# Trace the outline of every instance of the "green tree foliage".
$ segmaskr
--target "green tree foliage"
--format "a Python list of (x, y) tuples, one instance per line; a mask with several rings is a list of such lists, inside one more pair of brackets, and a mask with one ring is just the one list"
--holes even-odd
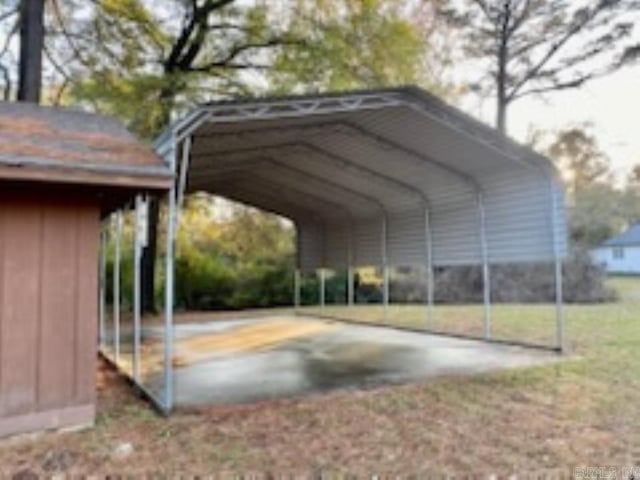
[(538, 134), (533, 142), (535, 147), (552, 159), (560, 171), (567, 186), (568, 198), (570, 235), (572, 243), (578, 247), (589, 248), (596, 246), (611, 236), (623, 230), (630, 224), (640, 219), (640, 190), (630, 181), (622, 188), (615, 187), (613, 183), (609, 159), (599, 146), (595, 137), (586, 126), (568, 128), (559, 132)]
[(570, 207), (569, 214), (571, 241), (580, 246), (593, 247), (601, 243), (614, 234), (622, 230), (629, 223), (629, 216), (625, 206), (621, 201), (625, 193), (607, 184), (594, 184), (580, 190), (574, 194), (570, 200)]
[(433, 19), (433, 5), (437, 2), (399, 2), (392, 0), (296, 0), (291, 13), (291, 20), (288, 29), (297, 38), (303, 39), (300, 44), (280, 52), (270, 78), (275, 90), (282, 92), (296, 91), (341, 90), (357, 88), (409, 84), (419, 84), (442, 95), (452, 93), (442, 74), (442, 67), (448, 64), (443, 50), (438, 51), (435, 46), (442, 31), (436, 31)]
[[(180, 225), (176, 245), (175, 276), (175, 299), (177, 308), (192, 310), (205, 310), (251, 308), (282, 305), (291, 305), (293, 297), (294, 242), (295, 232), (291, 224), (279, 217), (237, 204), (216, 199), (210, 195), (201, 193), (187, 196), (180, 215)], [(132, 214), (126, 214), (123, 223), (121, 251), (121, 298), (125, 310), (131, 309), (133, 286), (133, 248), (134, 218)], [(115, 223), (110, 228), (110, 240), (107, 246), (107, 296), (112, 299), (113, 275), (113, 263), (115, 256)], [(163, 302), (164, 272), (160, 260), (155, 283), (155, 300), (158, 308)], [(164, 255), (163, 231), (158, 240), (160, 258)]]
[(575, 194), (598, 183), (611, 183), (610, 160), (599, 147), (594, 136), (583, 128), (575, 127), (558, 132), (557, 136), (548, 149), (548, 156), (553, 159), (560, 170), (565, 176), (565, 180), (570, 191)]
[(294, 231), (291, 225), (279, 217), (236, 204), (212, 200), (210, 195), (198, 194), (189, 197), (182, 212), (181, 227), (177, 243), (176, 278), (178, 306), (189, 309), (213, 309), (259, 307), (291, 304), (294, 249)]
[(225, 246), (224, 255), (234, 264), (237, 276), (236, 286), (230, 305), (237, 308), (248, 305), (262, 307), (272, 305), (290, 305), (292, 301), (292, 283), (294, 263), (294, 231), (292, 226), (275, 215), (264, 213), (251, 208), (238, 206), (234, 208), (232, 216), (225, 224), (220, 236), (221, 244)]
[(631, 42), (634, 25), (638, 20), (640, 5), (637, 0), (470, 0), (451, 2), (441, 10), (442, 17), (459, 30), (462, 37), (464, 51), (469, 58), (479, 60), (485, 73), (472, 87), (484, 94), (493, 93), (496, 97), (496, 127), (505, 133), (507, 108), (515, 101), (525, 96), (579, 87), (592, 78), (606, 74), (637, 59), (639, 47)]
[(611, 236), (622, 232), (630, 225), (640, 221), (640, 191), (629, 184), (621, 189), (605, 184), (597, 184), (577, 194), (575, 198), (570, 213), (572, 238), (580, 245), (591, 247), (598, 245)]
[(166, 126), (172, 115), (183, 111), (195, 103), (222, 97), (248, 93), (252, 90), (248, 78), (269, 66), (270, 52), (294, 41), (267, 19), (267, 5), (228, 0), (206, 0), (153, 2), (149, 0), (68, 0), (64, 2), (53, 0), (49, 20), (48, 50), (50, 59), (71, 89), (68, 101), (88, 103), (101, 112), (111, 113), (125, 120), (133, 130), (145, 137), (153, 137)]
[(443, 71), (447, 64), (446, 49), (434, 48), (442, 29), (436, 29), (432, 5), (438, 1), (404, 5), (394, 0), (295, 0), (280, 8), (267, 2), (231, 0), (170, 0), (161, 3), (148, 0), (52, 0), (48, 13), (47, 58), (59, 74), (60, 86), (67, 92), (58, 96), (62, 102), (87, 104), (100, 111), (113, 114), (124, 120), (137, 133), (148, 138), (155, 136), (175, 116), (196, 103), (218, 98), (251, 95), (268, 90), (284, 93), (303, 90), (337, 89), (417, 83), (444, 95), (450, 92), (450, 85), (445, 82)]
[(640, 164), (636, 164), (632, 169), (628, 177), (628, 182), (629, 186), (640, 191)]
[(623, 210), (626, 225), (640, 222), (640, 185), (633, 183), (628, 183), (626, 187), (623, 191), (623, 194), (620, 202)]

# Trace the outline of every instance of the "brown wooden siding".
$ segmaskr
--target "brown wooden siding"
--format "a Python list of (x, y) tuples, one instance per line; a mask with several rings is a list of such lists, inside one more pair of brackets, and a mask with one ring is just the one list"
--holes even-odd
[(99, 206), (97, 200), (84, 196), (25, 193), (10, 191), (0, 193), (0, 435), (13, 432), (2, 432), (2, 419), (37, 412), (55, 411), (69, 407), (92, 404), (94, 399), (95, 379), (99, 229)]

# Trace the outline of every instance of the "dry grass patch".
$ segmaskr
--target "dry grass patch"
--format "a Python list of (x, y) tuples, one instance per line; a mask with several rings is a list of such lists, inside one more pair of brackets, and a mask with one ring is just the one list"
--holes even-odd
[[(576, 357), (557, 364), (434, 381), (430, 383), (383, 387), (369, 390), (343, 390), (299, 398), (240, 405), (219, 406), (175, 413), (169, 419), (158, 416), (133, 395), (126, 384), (103, 366), (99, 373), (99, 413), (96, 428), (83, 432), (43, 435), (35, 439), (4, 441), (0, 447), (0, 472), (8, 476), (17, 472), (43, 474), (126, 474), (173, 475), (253, 473), (310, 476), (322, 473), (349, 473), (357, 475), (481, 475), (570, 475), (575, 465), (640, 465), (640, 355), (640, 307), (640, 279), (615, 280), (624, 293), (622, 301), (616, 304), (567, 307), (567, 333)], [(113, 454), (121, 443), (130, 443), (134, 451), (124, 459)], [(529, 322), (536, 315), (525, 311), (519, 321)]]

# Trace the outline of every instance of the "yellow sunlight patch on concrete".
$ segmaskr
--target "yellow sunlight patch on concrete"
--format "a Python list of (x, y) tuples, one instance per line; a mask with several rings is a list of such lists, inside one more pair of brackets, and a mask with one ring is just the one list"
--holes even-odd
[(176, 344), (177, 353), (173, 358), (173, 365), (178, 366), (185, 366), (208, 358), (217, 353), (231, 353), (257, 351), (269, 349), (286, 342), (318, 333), (332, 330), (338, 328), (337, 324), (324, 321), (304, 321), (283, 318), (248, 325), (244, 325), (219, 333), (200, 335), (179, 340)]

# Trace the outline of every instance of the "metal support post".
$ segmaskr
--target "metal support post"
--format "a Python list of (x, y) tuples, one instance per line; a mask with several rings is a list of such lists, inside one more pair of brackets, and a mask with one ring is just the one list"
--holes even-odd
[[(164, 408), (167, 413), (173, 408), (173, 364), (172, 360), (173, 350), (174, 276), (175, 237), (176, 219), (176, 186), (174, 181), (168, 195), (168, 204), (165, 265), (165, 290), (164, 347)], [(175, 137), (173, 138), (168, 160), (172, 171), (176, 172), (176, 161), (177, 147)]]
[(430, 213), (428, 207), (425, 206), (425, 235), (426, 261), (427, 300), (427, 327), (433, 327), (434, 293), (434, 274), (433, 257), (432, 238)]
[(353, 235), (354, 227), (352, 222), (349, 228), (349, 241), (348, 245), (347, 266), (347, 305), (352, 308), (354, 304), (354, 298), (355, 294), (354, 289), (354, 266), (353, 268), (354, 260), (354, 233)]
[(104, 224), (101, 225), (100, 244), (99, 277), (99, 347), (102, 348), (105, 346), (106, 338), (105, 326), (106, 304), (106, 269), (107, 235), (107, 230)]
[(294, 309), (295, 313), (299, 313), (300, 306), (301, 300), (301, 273), (299, 268), (294, 269)]
[(121, 302), (120, 285), (121, 287), (121, 247), (123, 222), (122, 211), (118, 210), (115, 215), (115, 248), (113, 274), (113, 310), (114, 332), (114, 351), (116, 365), (119, 363), (120, 355), (120, 324)]
[(491, 322), (492, 318), (491, 305), (491, 295), (490, 272), (488, 254), (488, 248), (486, 232), (486, 215), (483, 196), (480, 192), (478, 195), (478, 205), (480, 225), (480, 239), (482, 266), (483, 290), (484, 317), (483, 324), (483, 331), (485, 339), (491, 339)]
[(389, 290), (390, 278), (390, 271), (388, 265), (384, 265), (383, 270), (383, 294), (384, 316), (384, 321), (387, 322), (389, 321), (389, 310), (390, 294)]
[(324, 311), (326, 298), (325, 299), (326, 291), (325, 270), (324, 268), (320, 268), (319, 273), (319, 300), (320, 306)]
[(564, 335), (564, 316), (563, 269), (562, 260), (559, 248), (559, 238), (557, 228), (558, 201), (557, 194), (554, 187), (553, 178), (550, 182), (551, 201), (552, 207), (551, 218), (552, 238), (553, 244), (554, 266), (555, 295), (556, 319), (556, 348), (563, 353), (566, 349)]
[(182, 210), (187, 182), (188, 170), (190, 162), (190, 156), (192, 141), (192, 136), (188, 136), (183, 140), (183, 145), (181, 159), (179, 167), (177, 194), (176, 223), (179, 223), (179, 215), (181, 214)]
[(133, 377), (136, 382), (140, 383), (140, 357), (141, 335), (141, 317), (142, 313), (141, 290), (141, 267), (142, 253), (143, 249), (146, 244), (147, 222), (146, 202), (143, 200), (141, 195), (137, 195), (135, 201), (135, 221), (134, 244), (134, 261), (133, 304), (134, 336), (133, 334)]
[(353, 308), (354, 304), (355, 291), (354, 278), (354, 269), (352, 266), (348, 266), (347, 278), (348, 286), (347, 284), (348, 306)]
[(382, 265), (383, 287), (383, 298), (384, 318), (384, 322), (388, 322), (389, 316), (389, 279), (388, 256), (387, 233), (388, 226), (387, 221), (387, 215), (384, 213), (382, 224), (382, 234), (381, 238), (382, 250)]
[(563, 286), (563, 282), (562, 261), (559, 259), (555, 259), (555, 285), (556, 307), (556, 346), (561, 352), (565, 352), (564, 329)]

